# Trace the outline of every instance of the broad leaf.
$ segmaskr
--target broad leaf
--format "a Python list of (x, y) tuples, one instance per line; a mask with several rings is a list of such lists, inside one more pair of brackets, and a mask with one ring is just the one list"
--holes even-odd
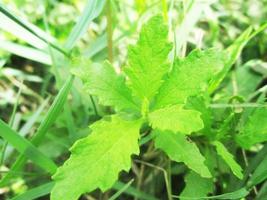
[(267, 108), (265, 107), (261, 107), (263, 108), (258, 108), (252, 113), (247, 122), (242, 128), (239, 134), (235, 138), (237, 142), (241, 147), (245, 148), (249, 148), (254, 144), (262, 142), (267, 141)]
[(176, 134), (170, 131), (163, 131), (155, 130), (154, 133), (156, 137), (155, 138), (155, 144), (156, 148), (158, 148), (164, 151), (170, 158), (171, 159), (177, 162), (182, 162), (184, 163), (191, 169), (202, 176), (203, 177), (208, 178), (212, 177), (207, 167), (204, 163), (205, 159), (200, 152), (196, 144), (191, 141), (187, 140), (186, 136), (181, 134)]
[(244, 178), (243, 177), (242, 169), (239, 164), (235, 161), (233, 155), (230, 153), (228, 151), (223, 144), (217, 141), (216, 140), (213, 144), (215, 145), (217, 152), (227, 164), (230, 168), (234, 174), (236, 176), (240, 179)]
[(167, 41), (168, 34), (168, 30), (167, 26), (163, 24), (163, 17), (157, 16), (150, 19), (142, 28), (139, 39), (136, 45), (129, 47), (128, 52), (128, 61), (129, 67), (124, 68), (125, 73), (129, 76), (129, 83), (131, 88), (135, 95), (142, 99), (146, 99), (149, 101), (157, 92), (162, 83), (162, 78), (165, 73), (169, 70), (170, 66), (167, 61), (168, 55), (172, 47), (172, 45)]
[[(193, 198), (204, 197), (206, 196), (213, 191), (213, 183), (212, 179), (203, 178), (194, 172), (192, 171), (190, 171), (185, 177), (185, 181), (186, 185), (184, 189), (180, 195), (180, 199), (183, 200), (185, 200), (189, 198), (189, 197)], [(187, 198), (182, 198), (185, 197)]]
[(51, 200), (73, 200), (78, 199), (81, 194), (92, 191), (99, 187), (103, 191), (104, 191), (111, 187), (117, 179), (118, 173), (122, 170), (129, 170), (131, 165), (131, 155), (140, 153), (138, 144), (140, 121), (126, 121), (115, 115), (112, 117), (111, 121), (102, 120), (95, 123), (91, 126), (92, 132), (90, 135), (76, 142), (71, 149), (71, 157), (61, 166), (53, 177), (56, 182), (51, 194)]
[(138, 104), (134, 101), (132, 97), (131, 92), (126, 86), (124, 77), (116, 73), (114, 69), (110, 63), (106, 62), (101, 65), (96, 63), (92, 64), (89, 60), (75, 60), (77, 66), (81, 66), (77, 68), (73, 68), (72, 72), (77, 76), (80, 77), (84, 84), (84, 87), (89, 93), (98, 97), (101, 104), (108, 106), (114, 106), (116, 110), (125, 110), (138, 111)]
[(164, 107), (168, 105), (178, 104), (182, 104), (186, 102), (187, 97), (197, 95), (202, 92), (207, 90), (209, 81), (224, 65), (224, 61), (225, 55), (223, 52), (216, 49), (210, 49), (203, 51), (195, 50), (189, 54), (186, 58), (182, 59), (177, 59), (174, 64), (173, 70), (168, 76), (162, 85), (158, 94), (156, 97), (156, 108)]
[(175, 133), (189, 134), (195, 131), (197, 131), (203, 128), (204, 126), (202, 121), (200, 117), (201, 113), (197, 111), (191, 110), (187, 110), (183, 108), (183, 105), (173, 105), (175, 106), (170, 106), (163, 109), (160, 109), (153, 112), (149, 114), (149, 121), (154, 129), (155, 128), (162, 130), (169, 130)]

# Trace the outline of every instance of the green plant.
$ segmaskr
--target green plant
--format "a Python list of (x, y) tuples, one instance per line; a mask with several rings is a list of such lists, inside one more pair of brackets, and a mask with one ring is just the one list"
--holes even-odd
[[(266, 31), (266, 11), (265, 0), (231, 1), (203, 1), (143, 0), (127, 1), (105, 0), (64, 0), (60, 1), (6, 0), (0, 3), (0, 138), (0, 177), (0, 199), (23, 200), (48, 199), (51, 192), (53, 199), (76, 199), (82, 194), (81, 199), (113, 200), (118, 199), (128, 200), (191, 199), (244, 199), (267, 200), (267, 184), (266, 157), (267, 151), (266, 112)], [(143, 27), (137, 44), (130, 46), (127, 54), (127, 45), (134, 42), (138, 26), (155, 13), (162, 13), (162, 18), (158, 16), (151, 19)], [(71, 155), (68, 161), (69, 149), (73, 144)], [(61, 168), (57, 167), (66, 160)]]
[[(248, 121), (253, 124), (244, 126), (238, 135), (226, 135), (229, 124), (225, 122), (215, 130), (212, 126), (212, 113), (210, 112), (211, 96), (219, 84), (225, 76), (247, 42), (254, 34), (251, 28), (247, 29), (234, 44), (226, 50), (213, 49), (201, 50), (195, 49), (185, 58), (178, 58), (171, 62), (168, 57), (172, 49), (172, 44), (168, 42), (168, 33), (167, 28), (162, 17), (157, 16), (150, 19), (142, 28), (137, 44), (129, 47), (128, 52), (128, 64), (120, 73), (116, 73), (112, 65), (107, 62), (100, 64), (92, 63), (88, 60), (79, 58), (74, 61), (74, 65), (78, 66), (71, 71), (83, 81), (85, 90), (90, 94), (97, 96), (100, 104), (113, 107), (116, 113), (98, 121), (90, 126), (91, 132), (88, 136), (77, 141), (71, 149), (71, 157), (57, 171), (53, 178), (55, 185), (51, 193), (51, 200), (71, 200), (78, 199), (81, 194), (92, 191), (98, 188), (104, 191), (110, 188), (117, 179), (119, 171), (129, 170), (131, 166), (131, 154), (139, 154), (139, 146), (140, 132), (143, 137), (150, 135), (155, 143), (155, 147), (165, 152), (171, 160), (184, 163), (192, 170), (187, 176), (186, 181), (189, 186), (194, 180), (199, 180), (199, 188), (194, 195), (186, 188), (182, 195), (186, 197), (203, 197), (212, 191), (212, 177), (216, 176), (216, 163), (208, 156), (207, 152), (216, 152), (232, 171), (234, 175), (241, 180), (243, 176), (242, 169), (224, 145), (225, 138), (236, 138), (238, 143), (245, 147), (266, 140), (260, 136), (255, 139), (250, 129), (257, 125), (259, 117), (267, 117), (266, 107), (263, 112), (257, 109)], [(247, 189), (243, 188), (236, 193), (219, 197), (232, 199), (247, 196)], [(265, 122), (257, 133), (267, 131)], [(249, 143), (243, 138), (251, 137)]]

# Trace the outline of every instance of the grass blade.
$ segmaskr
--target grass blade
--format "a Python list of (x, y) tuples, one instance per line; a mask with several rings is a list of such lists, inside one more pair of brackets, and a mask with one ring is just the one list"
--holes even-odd
[(45, 134), (56, 119), (60, 113), (66, 101), (68, 95), (71, 89), (74, 78), (74, 77), (72, 74), (66, 81), (65, 83), (60, 90), (53, 103), (49, 109), (44, 119), (37, 130), (36, 134), (33, 136), (32, 140), (33, 144), (38, 145), (43, 138)]
[[(129, 186), (125, 191), (124, 189), (124, 193), (129, 195), (133, 196), (142, 200), (158, 200), (158, 199), (137, 189), (133, 187)], [(112, 188), (116, 190), (120, 190), (125, 187), (126, 184), (119, 181), (117, 181), (113, 186)]]
[(210, 93), (214, 92), (214, 91), (222, 81), (231, 68), (232, 66), (240, 55), (243, 49), (248, 42), (254, 37), (262, 31), (267, 27), (267, 24), (263, 24), (262, 26), (257, 29), (258, 30), (253, 31), (252, 27), (248, 27), (235, 41), (235, 42), (225, 50), (229, 53), (229, 58), (226, 63), (225, 66), (217, 76), (212, 81), (210, 85), (209, 90)]
[(54, 185), (53, 181), (48, 183), (44, 184), (35, 188), (29, 190), (22, 194), (18, 195), (11, 199), (12, 200), (31, 200), (36, 199), (38, 198), (46, 195), (49, 194)]
[(255, 200), (265, 200), (267, 196), (267, 180), (261, 187), (261, 188), (258, 193)]
[(201, 1), (193, 0), (189, 1), (185, 1), (183, 2), (187, 2), (188, 5), (184, 7), (188, 7), (187, 11), (185, 11), (186, 13), (182, 22), (175, 32), (177, 40), (175, 40), (175, 54), (176, 56), (180, 55), (182, 46), (187, 42), (189, 34), (193, 29), (196, 24), (197, 23), (206, 7), (210, 6), (211, 2), (209, 1)]
[(12, 42), (0, 40), (0, 49), (2, 49), (11, 53), (28, 59), (31, 60), (42, 63), (48, 65), (52, 65), (50, 56), (46, 53), (42, 51), (32, 48), (18, 44)]
[(56, 45), (54, 44), (56, 40), (52, 37), (34, 25), (30, 23), (23, 19), (19, 18), (12, 14), (12, 12), (7, 9), (1, 2), (0, 4), (0, 28), (8, 32), (25, 41), (31, 45), (35, 47), (40, 49), (44, 49), (48, 47), (47, 43), (49, 43), (52, 47), (65, 55), (67, 55), (67, 53), (62, 49)]
[(50, 173), (54, 173), (56, 171), (57, 167), (55, 163), (50, 159), (48, 158), (42, 153), (31, 143), (26, 139), (22, 137), (17, 133), (10, 128), (6, 123), (1, 120), (0, 121), (0, 136), (4, 138), (6, 140), (12, 145), (22, 154), (26, 156), (30, 159), (35, 163), (45, 170)]
[[(33, 128), (33, 126), (38, 119), (41, 113), (47, 105), (50, 98), (48, 97), (39, 107), (35, 112), (22, 127), (18, 132), (22, 137), (25, 137), (28, 132)], [(9, 145), (6, 152), (5, 161), (8, 159), (12, 152), (14, 148), (13, 147)]]
[(74, 47), (76, 43), (86, 31), (88, 27), (92, 20), (96, 18), (101, 12), (103, 9), (105, 2), (105, 0), (88, 0), (84, 10), (78, 21), (72, 30), (69, 36), (65, 45), (65, 48), (69, 50), (70, 50)]
[[(17, 111), (18, 103), (19, 105), (19, 100), (21, 93), (21, 89), (20, 87), (18, 93), (16, 97), (16, 102), (13, 108), (12, 113), (10, 118), (9, 123), (8, 125), (12, 127), (13, 127), (15, 118), (15, 115)], [(4, 164), (5, 154), (8, 146), (8, 142), (6, 140), (3, 145), (2, 152), (1, 150), (0, 162), (0, 166), (2, 166), (3, 162)]]
[(110, 200), (114, 200), (118, 198), (133, 182), (135, 180), (133, 179), (131, 180), (126, 184), (119, 190), (113, 195), (108, 199)]
[[(68, 95), (70, 91), (74, 78), (74, 76), (70, 76), (60, 90), (53, 103), (49, 109), (44, 119), (37, 130), (37, 131), (31, 140), (32, 144), (38, 146), (44, 137), (47, 131), (54, 122), (60, 113), (66, 101)], [(20, 170), (24, 165), (27, 160), (25, 156), (21, 154), (17, 159), (13, 165), (10, 171), (15, 172)], [(0, 186), (6, 185), (8, 181), (13, 177), (13, 173), (7, 173), (2, 179), (0, 183)]]
[(207, 197), (197, 197), (195, 198), (191, 197), (179, 196), (173, 195), (174, 198), (179, 198), (179, 199), (181, 198), (185, 200), (187, 199), (190, 200), (199, 200), (204, 199), (202, 200), (210, 199), (214, 199), (219, 200), (217, 199), (229, 200), (233, 200), (240, 199), (247, 196), (250, 193), (244, 188), (242, 188), (233, 192), (227, 193), (220, 195), (211, 196)]
[(247, 184), (248, 187), (251, 187), (256, 185), (262, 182), (267, 179), (267, 156), (265, 156), (265, 157), (262, 161), (258, 166), (250, 178)]

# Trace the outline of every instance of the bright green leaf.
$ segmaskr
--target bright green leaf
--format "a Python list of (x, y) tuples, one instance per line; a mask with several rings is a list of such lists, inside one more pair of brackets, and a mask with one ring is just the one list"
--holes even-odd
[(74, 61), (75, 66), (81, 66), (77, 68), (73, 68), (72, 72), (77, 76), (80, 77), (84, 84), (84, 87), (90, 94), (95, 95), (99, 98), (100, 103), (107, 106), (114, 106), (118, 110), (131, 110), (138, 111), (139, 109), (138, 104), (134, 101), (132, 97), (131, 92), (127, 87), (125, 83), (125, 79), (123, 76), (116, 73), (114, 68), (112, 67), (110, 63), (106, 62), (101, 65), (96, 63), (92, 64), (89, 60), (80, 60), (78, 59)]
[(172, 47), (172, 46), (167, 40), (168, 34), (168, 30), (167, 26), (163, 24), (163, 17), (157, 16), (150, 19), (142, 28), (139, 39), (136, 45), (129, 47), (128, 54), (129, 67), (124, 68), (125, 73), (129, 76), (129, 84), (131, 88), (135, 95), (142, 99), (146, 99), (150, 101), (151, 99), (157, 92), (162, 83), (162, 78), (165, 73), (167, 73), (170, 68), (170, 66), (167, 61), (168, 55)]
[(139, 136), (140, 121), (126, 121), (115, 115), (112, 117), (111, 121), (102, 120), (95, 123), (91, 126), (92, 132), (90, 135), (76, 142), (71, 149), (71, 156), (57, 172), (53, 177), (56, 183), (51, 193), (51, 200), (73, 200), (78, 199), (81, 194), (92, 191), (99, 187), (103, 191), (104, 191), (111, 187), (118, 178), (118, 173), (123, 170), (129, 170), (131, 165), (131, 155), (140, 153), (139, 152), (138, 140)]
[(228, 151), (223, 144), (218, 141), (215, 141), (213, 144), (215, 145), (217, 152), (227, 164), (230, 168), (234, 174), (236, 176), (240, 179), (244, 178), (243, 177), (242, 169), (239, 164), (235, 161), (233, 155), (230, 153)]
[(197, 95), (204, 91), (207, 89), (209, 80), (224, 66), (224, 61), (225, 55), (223, 52), (216, 49), (209, 49), (204, 51), (196, 50), (190, 53), (187, 57), (183, 59), (179, 59), (175, 60), (174, 66), (172, 72), (168, 76), (162, 85), (156, 98), (156, 108), (164, 107), (168, 105), (178, 104), (182, 104), (186, 102), (187, 97)]
[(184, 163), (191, 169), (202, 176), (202, 177), (209, 178), (211, 177), (209, 170), (205, 164), (204, 165), (205, 159), (200, 152), (196, 144), (191, 141), (187, 140), (186, 136), (181, 134), (176, 134), (170, 131), (161, 131), (157, 130), (153, 132), (156, 134), (155, 140), (155, 144), (156, 148), (158, 148), (164, 151), (170, 158), (171, 159), (177, 162), (182, 162)]
[(200, 112), (192, 110), (187, 110), (183, 108), (183, 105), (173, 105), (175, 106), (170, 106), (163, 109), (160, 109), (153, 112), (149, 114), (149, 120), (153, 128), (156, 128), (162, 130), (169, 130), (175, 133), (189, 134), (195, 131), (197, 131), (203, 128), (204, 126), (200, 116), (201, 114)]

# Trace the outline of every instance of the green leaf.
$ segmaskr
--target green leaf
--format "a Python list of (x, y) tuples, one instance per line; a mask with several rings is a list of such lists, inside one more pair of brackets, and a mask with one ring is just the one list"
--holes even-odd
[(209, 97), (198, 96), (188, 97), (187, 102), (185, 108), (197, 111), (201, 113), (201, 118), (203, 122), (204, 126), (204, 128), (200, 131), (201, 133), (199, 134), (204, 134), (204, 135), (209, 137), (210, 138), (214, 137), (214, 134), (212, 130), (212, 114), (211, 110), (208, 106), (208, 105), (210, 102)]
[(249, 193), (246, 188), (242, 188), (238, 190), (236, 190), (236, 191), (223, 194), (219, 195), (212, 196), (206, 197), (187, 197), (183, 196), (183, 197), (172, 195), (175, 197), (179, 198), (183, 198), (184, 200), (188, 199), (189, 200), (202, 200), (200, 199), (206, 200), (208, 199), (217, 200), (221, 199), (226, 200), (234, 200), (241, 199), (247, 196)]
[(262, 182), (267, 179), (267, 167), (266, 169), (267, 163), (267, 156), (265, 156), (265, 157), (258, 166), (253, 173), (249, 180), (247, 185), (250, 187), (254, 186)]
[(265, 181), (261, 187), (255, 199), (256, 200), (265, 200), (265, 199), (267, 195), (267, 181)]
[(262, 142), (267, 141), (267, 108), (265, 107), (260, 107), (255, 109), (255, 110), (250, 116), (248, 120), (245, 124), (240, 131), (240, 134), (237, 135), (235, 139), (238, 144), (242, 147), (247, 149), (254, 145), (254, 144)]
[(149, 114), (149, 121), (151, 124), (153, 128), (163, 130), (169, 130), (175, 133), (189, 134), (195, 131), (197, 131), (203, 128), (204, 126), (200, 116), (201, 114), (200, 112), (192, 110), (187, 110), (183, 108), (183, 105), (173, 105), (175, 106), (170, 106), (163, 109), (160, 109), (153, 112)]
[(122, 170), (129, 170), (131, 165), (131, 154), (139, 154), (139, 148), (138, 144), (139, 132), (141, 121), (126, 121), (115, 115), (112, 117), (111, 121), (102, 120), (95, 123), (91, 126), (92, 132), (90, 135), (76, 142), (71, 149), (71, 156), (58, 170), (53, 177), (56, 183), (51, 193), (51, 200), (60, 200), (58, 199), (71, 200), (78, 199), (81, 194), (92, 191), (99, 187), (103, 191), (104, 191), (111, 187), (117, 179), (118, 173)]
[(11, 42), (0, 39), (0, 49), (2, 49), (11, 53), (34, 61), (42, 63), (47, 65), (51, 65), (52, 63), (51, 59), (49, 55), (43, 51), (33, 48), (25, 46)]
[[(31, 140), (32, 144), (36, 145), (37, 146), (42, 142), (48, 130), (53, 124), (61, 112), (64, 105), (67, 99), (69, 93), (72, 87), (74, 77), (72, 74), (66, 81), (58, 93), (55, 99), (50, 107), (41, 123), (36, 132), (33, 136)], [(20, 154), (22, 155), (19, 155), (15, 162), (12, 166), (10, 172), (5, 175), (1, 180), (0, 183), (0, 187), (5, 185), (10, 179), (14, 174), (14, 172), (17, 172), (21, 170), (21, 169), (27, 161), (27, 159), (24, 154)]]
[(217, 152), (227, 164), (230, 168), (234, 174), (236, 176), (240, 179), (244, 178), (243, 177), (242, 169), (239, 164), (235, 161), (233, 155), (230, 153), (228, 151), (222, 143), (218, 141), (213, 142), (214, 146), (215, 145)]
[(139, 111), (139, 105), (133, 100), (130, 89), (128, 89), (125, 83), (125, 78), (121, 75), (117, 74), (113, 68), (110, 63), (106, 62), (102, 65), (96, 63), (92, 64), (88, 59), (80, 60), (78, 59), (74, 61), (75, 66), (81, 66), (77, 68), (73, 68), (72, 72), (82, 80), (84, 84), (84, 87), (89, 93), (98, 97), (101, 104), (108, 106), (113, 106), (117, 110), (124, 110)]
[(225, 55), (223, 52), (216, 49), (209, 49), (204, 51), (196, 50), (190, 53), (187, 57), (183, 59), (179, 59), (175, 60), (173, 69), (167, 77), (162, 85), (156, 98), (155, 108), (160, 108), (164, 107), (168, 105), (179, 104), (185, 104), (187, 97), (197, 95), (207, 90), (209, 80), (224, 66), (224, 61)]
[(7, 141), (22, 154), (23, 154), (33, 161), (35, 163), (41, 167), (45, 170), (50, 173), (54, 173), (56, 171), (57, 167), (57, 166), (52, 160), (48, 158), (36, 148), (33, 144), (10, 128), (7, 124), (0, 119), (0, 136), (4, 138)]
[(139, 39), (136, 45), (129, 47), (128, 52), (128, 57), (129, 67), (124, 68), (125, 73), (129, 76), (129, 84), (134, 94), (141, 99), (147, 99), (149, 102), (157, 92), (162, 83), (162, 78), (165, 73), (167, 73), (170, 67), (169, 63), (167, 61), (168, 55), (172, 47), (172, 46), (167, 40), (168, 34), (168, 30), (167, 26), (163, 22), (163, 17), (157, 16), (150, 19), (142, 28)]
[(190, 171), (185, 177), (185, 181), (186, 185), (184, 189), (180, 195), (180, 199), (182, 200), (186, 200), (187, 198), (183, 198), (183, 196), (186, 197), (191, 197), (195, 198), (198, 197), (202, 197), (206, 196), (213, 191), (213, 183), (212, 179), (203, 178), (194, 172), (192, 171)]
[(191, 141), (187, 140), (186, 136), (181, 134), (176, 134), (170, 131), (161, 131), (157, 130), (153, 132), (156, 135), (155, 140), (155, 144), (156, 148), (158, 148), (164, 151), (170, 158), (171, 159), (177, 162), (181, 162), (185, 163), (188, 167), (205, 178), (210, 178), (211, 176), (209, 170), (205, 164), (204, 165), (205, 159), (201, 154), (196, 144)]
[(227, 193), (220, 195), (211, 196), (207, 198), (204, 199), (217, 199), (232, 200), (240, 199), (246, 197), (249, 193), (246, 188), (242, 188), (233, 192)]

